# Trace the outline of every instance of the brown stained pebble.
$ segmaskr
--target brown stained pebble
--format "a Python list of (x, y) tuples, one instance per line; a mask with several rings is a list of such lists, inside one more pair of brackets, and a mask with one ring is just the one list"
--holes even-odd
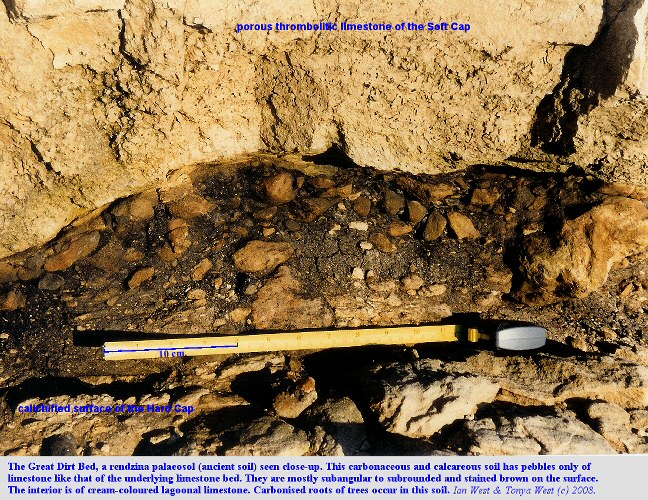
[(171, 262), (175, 260), (175, 259), (179, 257), (179, 254), (175, 254), (170, 244), (169, 243), (165, 243), (163, 247), (159, 250), (159, 256), (163, 261), (167, 262)]
[(231, 229), (232, 232), (244, 238), (248, 236), (250, 232), (248, 228), (241, 226), (233, 226)]
[(296, 418), (315, 402), (317, 395), (316, 391), (305, 393), (301, 391), (285, 391), (276, 395), (273, 402), (273, 407), (277, 415), (284, 418)]
[(536, 196), (535, 200), (533, 202), (529, 207), (529, 210), (534, 211), (539, 211), (543, 209), (546, 205), (547, 201), (546, 194), (543, 193)]
[(253, 215), (253, 217), (259, 220), (270, 220), (276, 215), (277, 211), (277, 206), (272, 206), (256, 211)]
[(480, 237), (480, 233), (475, 228), (470, 218), (457, 212), (450, 212), (448, 215), (448, 219), (451, 228), (458, 239), (475, 239)]
[(329, 198), (334, 197), (347, 198), (353, 194), (353, 184), (348, 184), (342, 186), (329, 188), (325, 192), (321, 194), (321, 197)]
[(391, 242), (389, 238), (382, 233), (376, 233), (370, 236), (369, 241), (380, 251), (384, 253), (392, 253), (396, 252), (397, 248), (395, 244)]
[(266, 179), (263, 184), (266, 198), (270, 204), (278, 205), (287, 203), (295, 199), (296, 195), (296, 191), (294, 187), (294, 180), (291, 174), (287, 172), (282, 172)]
[(43, 269), (22, 267), (18, 269), (18, 278), (22, 281), (29, 281), (33, 279), (39, 278), (43, 273)]
[(26, 297), (24, 293), (16, 288), (12, 288), (6, 293), (0, 296), (0, 310), (5, 311), (14, 311), (18, 309), (26, 306)]
[(146, 267), (138, 270), (132, 275), (128, 281), (128, 285), (129, 289), (133, 289), (138, 287), (145, 282), (149, 280), (154, 276), (155, 272), (155, 267)]
[(424, 239), (427, 241), (432, 241), (438, 239), (443, 233), (446, 227), (447, 223), (446, 219), (442, 215), (437, 212), (433, 212), (429, 215), (424, 231)]
[(292, 215), (296, 220), (307, 223), (311, 223), (313, 222), (328, 210), (339, 202), (339, 198), (307, 198), (303, 200), (300, 200), (298, 205), (292, 210)]
[(8, 263), (0, 263), (0, 284), (2, 284), (18, 280), (18, 271), (19, 267), (13, 265)]
[(140, 250), (131, 247), (126, 250), (124, 254), (124, 260), (129, 263), (140, 262), (145, 256), (144, 252)]
[(319, 176), (317, 177), (309, 178), (308, 182), (313, 186), (319, 189), (327, 189), (331, 188), (335, 186), (335, 181), (331, 179), (326, 177)]
[(365, 196), (361, 196), (357, 198), (353, 204), (353, 210), (359, 215), (363, 217), (367, 217), (370, 212), (372, 204), (369, 198)]
[(199, 281), (203, 279), (207, 272), (212, 269), (213, 265), (210, 259), (205, 258), (192, 269), (192, 279), (195, 281)]
[(103, 247), (90, 258), (91, 265), (108, 273), (116, 273), (122, 267), (122, 260), (125, 250), (117, 238), (113, 238)]
[(184, 253), (191, 245), (191, 241), (189, 238), (189, 230), (187, 226), (183, 226), (172, 230), (168, 235), (171, 246), (173, 251), (176, 255), (180, 255)]
[(51, 272), (61, 271), (67, 269), (79, 260), (91, 254), (97, 247), (100, 240), (100, 236), (99, 232), (95, 231), (94, 232), (83, 234), (75, 239), (64, 244), (63, 248), (46, 260), (44, 266), (45, 270)]
[(473, 191), (472, 197), (470, 203), (474, 205), (490, 207), (500, 198), (500, 194), (495, 188), (489, 189), (482, 188), (478, 188)]
[(120, 217), (125, 217), (133, 221), (143, 221), (152, 219), (154, 216), (154, 208), (158, 203), (158, 194), (154, 191), (145, 192), (137, 196), (129, 198), (119, 203), (112, 211), (113, 215)]
[(384, 207), (386, 212), (390, 215), (396, 215), (404, 209), (405, 205), (405, 200), (403, 196), (391, 190), (386, 190), (384, 197)]
[(215, 204), (196, 193), (189, 193), (188, 195), (174, 202), (169, 206), (169, 210), (173, 216), (184, 219), (192, 219), (200, 216), (207, 215), (215, 208)]
[(408, 216), (409, 220), (412, 225), (416, 225), (424, 219), (427, 213), (426, 207), (416, 200), (412, 200), (407, 203), (408, 212)]
[(63, 287), (65, 281), (63, 277), (57, 274), (51, 273), (47, 273), (39, 280), (38, 287), (39, 289), (45, 291), (55, 291)]
[(301, 229), (301, 225), (296, 222), (292, 220), (287, 220), (285, 224), (287, 229), (290, 231), (298, 231)]
[(298, 385), (298, 389), (305, 393), (309, 393), (315, 391), (316, 387), (316, 383), (314, 378), (309, 376), (306, 377), (306, 378), (301, 381)]
[(456, 189), (453, 185), (446, 183), (432, 183), (420, 181), (406, 176), (400, 176), (397, 180), (398, 186), (406, 192), (419, 199), (427, 202), (434, 203), (439, 202), (455, 194)]
[(193, 300), (195, 301), (200, 300), (204, 300), (207, 296), (205, 291), (201, 289), (193, 289), (188, 292), (187, 297), (189, 300)]
[(403, 222), (398, 221), (390, 224), (388, 230), (389, 235), (393, 237), (400, 237), (410, 233), (414, 230), (411, 225)]
[(268, 242), (257, 240), (252, 240), (234, 254), (234, 264), (239, 271), (255, 273), (263, 273), (271, 271), (279, 265), (286, 261), (293, 255), (294, 251), (290, 243), (278, 242)]

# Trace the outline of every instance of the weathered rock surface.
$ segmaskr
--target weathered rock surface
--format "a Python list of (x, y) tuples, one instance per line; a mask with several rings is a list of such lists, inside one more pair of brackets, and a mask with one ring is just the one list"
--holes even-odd
[(522, 262), (527, 278), (526, 286), (522, 291), (522, 297), (529, 301), (550, 301), (561, 296), (569, 296), (582, 297), (601, 286), (605, 281), (612, 267), (628, 257), (644, 253), (648, 246), (648, 208), (641, 201), (620, 197), (611, 197), (599, 205), (573, 220), (566, 221), (560, 233), (557, 246), (553, 249), (549, 239), (541, 237), (531, 237), (527, 246), (527, 253)]
[(369, 444), (363, 417), (355, 403), (349, 397), (332, 397), (310, 407), (305, 414), (307, 418), (321, 426), (328, 434), (332, 436), (342, 449), (344, 455), (350, 456), (366, 454), (369, 450)]
[(290, 268), (282, 266), (275, 277), (260, 289), (257, 297), (252, 306), (252, 323), (259, 329), (269, 329), (273, 328), (294, 329), (313, 327), (326, 327), (331, 325), (333, 321), (333, 316), (322, 298), (307, 299), (300, 294), (302, 286), (292, 275)]
[(616, 451), (620, 453), (646, 453), (648, 450), (648, 439), (645, 437), (632, 432), (631, 419), (631, 415), (621, 407), (617, 405), (604, 402), (594, 402), (588, 407), (587, 412), (594, 424), (594, 429), (601, 434)]
[[(10, 1), (0, 16), (0, 58), (4, 63), (0, 91), (4, 122), (0, 126), (1, 162), (0, 257), (46, 242), (78, 215), (140, 190), (180, 166), (268, 149), (275, 151), (322, 151), (336, 144), (358, 164), (434, 173), (515, 157), (521, 165), (558, 170), (564, 161), (573, 161), (602, 177), (646, 184), (646, 92), (646, 2), (561, 1), (514, 4), (498, 0), (485, 9), (479, 2), (363, 2), (360, 6), (332, 0), (314, 0), (292, 5), (289, 13), (282, 2), (225, 3), (216, 9), (209, 1), (101, 0), (90, 2), (48, 2)], [(355, 22), (444, 19), (470, 24), (470, 31), (341, 32), (237, 31), (237, 24), (262, 20), (289, 22), (339, 21)], [(191, 211), (210, 208), (199, 199)]]
[(225, 455), (239, 456), (243, 455), (254, 456), (301, 456), (309, 454), (311, 444), (306, 433), (294, 427), (281, 419), (265, 416), (246, 424), (240, 425), (231, 432), (236, 436), (236, 442), (225, 449)]
[(416, 373), (408, 366), (396, 366), (381, 375), (377, 383), (376, 396), (372, 398), (371, 405), (377, 415), (379, 420), (389, 431), (413, 437), (432, 436), (446, 425), (474, 414), (478, 404), (493, 401), (500, 387), (485, 378), (465, 376), (447, 377), (439, 376), (432, 373)]
[(627, 408), (641, 407), (648, 404), (648, 368), (642, 364), (608, 356), (601, 356), (581, 362), (575, 360), (543, 355), (536, 358), (530, 358), (510, 356), (499, 358), (488, 352), (482, 352), (462, 362), (451, 362), (444, 369), (460, 372), (466, 372), (485, 377), (500, 385), (506, 394), (505, 398), (513, 401), (546, 405), (553, 405), (575, 398), (589, 399), (594, 398)]
[(569, 416), (530, 416), (524, 417), (485, 419), (465, 423), (466, 440), (470, 443), (468, 452), (479, 455), (505, 455), (572, 454), (576, 455), (613, 454), (614, 450), (607, 441), (584, 423)]

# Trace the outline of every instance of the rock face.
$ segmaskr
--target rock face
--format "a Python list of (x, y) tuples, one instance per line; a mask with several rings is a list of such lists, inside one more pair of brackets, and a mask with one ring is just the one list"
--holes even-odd
[(389, 431), (412, 437), (431, 436), (445, 426), (475, 413), (478, 404), (493, 401), (500, 387), (484, 378), (461, 376), (427, 380), (434, 373), (426, 373), (423, 377), (407, 367), (400, 366), (390, 375), (381, 377), (378, 383), (377, 393), (372, 403), (380, 422), (384, 424)]
[[(54, 2), (23, 0), (6, 2), (0, 17), (0, 107), (3, 111), (0, 126), (0, 258), (50, 239), (77, 216), (146, 187), (182, 165), (218, 160), (261, 150), (319, 152), (336, 144), (358, 164), (432, 173), (513, 158), (553, 170), (570, 160), (604, 178), (647, 184), (647, 123), (646, 0), (608, 1), (598, 0), (512, 3), (498, 0), (484, 10), (481, 2), (377, 2), (348, 3), (335, 0), (313, 0), (293, 4), (287, 13), (283, 2), (222, 2), (217, 6), (206, 0), (102, 0)], [(261, 20), (274, 22), (397, 23), (405, 20), (449, 23), (446, 30), (336, 31), (258, 31), (237, 28), (238, 23), (253, 25)]]
[[(583, 215), (565, 223), (560, 234), (558, 248), (552, 248), (546, 238), (538, 237), (530, 239), (527, 255), (522, 261), (528, 280), (522, 293), (525, 300), (533, 302), (544, 302), (553, 300), (555, 296), (567, 295), (582, 297), (601, 286), (605, 281), (611, 268), (627, 257), (645, 252), (648, 247), (648, 209), (641, 201), (619, 197), (612, 197)], [(544, 291), (538, 295), (534, 288), (539, 287)]]
[(472, 442), (469, 450), (472, 454), (481, 455), (521, 455), (554, 454), (613, 454), (614, 450), (609, 443), (585, 424), (569, 416), (551, 417), (530, 416), (525, 417), (486, 419), (469, 422), (465, 425), (468, 440)]

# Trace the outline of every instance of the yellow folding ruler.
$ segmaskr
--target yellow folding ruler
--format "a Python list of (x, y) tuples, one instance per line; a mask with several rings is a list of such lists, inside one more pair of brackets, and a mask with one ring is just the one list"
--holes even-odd
[(505, 323), (500, 325), (491, 334), (481, 332), (476, 328), (467, 328), (461, 325), (430, 325), (299, 331), (228, 336), (186, 337), (159, 339), (105, 342), (104, 347), (104, 355), (107, 360), (180, 357), (189, 356), (299, 350), (314, 350), (375, 345), (402, 345), (409, 346), (425, 343), (464, 341), (475, 342), (482, 340), (494, 340), (497, 348), (511, 350), (528, 350), (542, 347), (546, 340), (546, 330), (538, 325)]

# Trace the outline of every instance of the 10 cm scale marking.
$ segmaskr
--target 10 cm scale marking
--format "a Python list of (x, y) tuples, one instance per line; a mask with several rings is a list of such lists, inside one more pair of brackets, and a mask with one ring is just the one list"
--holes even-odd
[[(425, 326), (408, 326), (396, 327), (305, 331), (280, 333), (209, 337), (201, 337), (154, 340), (106, 342), (104, 346), (104, 355), (106, 360), (140, 359), (147, 358), (170, 357), (278, 351), (322, 349), (374, 345), (412, 345), (422, 343), (457, 341), (466, 329), (458, 325), (427, 325)], [(489, 337), (479, 333), (473, 328), (472, 341)]]

